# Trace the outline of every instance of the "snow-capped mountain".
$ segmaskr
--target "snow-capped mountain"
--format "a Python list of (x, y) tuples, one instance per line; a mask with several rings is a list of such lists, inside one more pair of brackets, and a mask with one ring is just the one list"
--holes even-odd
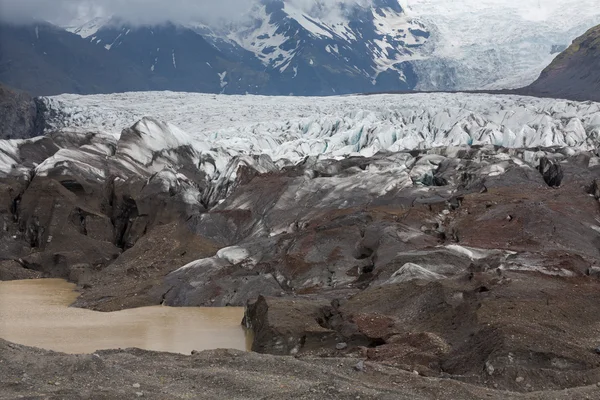
[(151, 90), (147, 77), (137, 66), (116, 54), (108, 52), (102, 46), (94, 46), (80, 37), (48, 23), (35, 23), (19, 26), (0, 22), (0, 81), (10, 87), (27, 91), (34, 96), (61, 93), (107, 93), (137, 90)]
[[(340, 3), (333, 10), (315, 6), (308, 14), (289, 1), (262, 1), (253, 8), (249, 23), (237, 27), (226, 35), (229, 39), (255, 54), (268, 70), (281, 74), (292, 82), (296, 79), (302, 81), (309, 77), (314, 84), (323, 84), (314, 80), (321, 78), (331, 82), (331, 78), (354, 79), (386, 90), (413, 89), (416, 83), (416, 78), (408, 61), (414, 58), (429, 36), (423, 24), (407, 15), (397, 0), (380, 0), (366, 6)], [(339, 87), (332, 86), (333, 92), (345, 92), (342, 81)]]
[(135, 64), (147, 75), (152, 87), (162, 90), (177, 90), (216, 93), (257, 93), (262, 90), (269, 93), (268, 75), (259, 69), (260, 63), (250, 54), (239, 48), (234, 53), (222, 51), (210, 43), (201, 35), (191, 29), (169, 23), (157, 26), (135, 27), (113, 18), (96, 30), (83, 30), (89, 36), (85, 39), (97, 46), (101, 46), (107, 51)]
[[(183, 79), (185, 75), (166, 53), (181, 59), (180, 68), (195, 70), (206, 79), (211, 75), (211, 82), (203, 84), (209, 92), (320, 95), (391, 90), (412, 90), (418, 82), (409, 61), (418, 57), (418, 52), (430, 35), (422, 23), (407, 15), (397, 0), (380, 0), (364, 5), (339, 3), (332, 7), (314, 7), (309, 13), (283, 0), (260, 0), (244, 20), (238, 23), (209, 25), (196, 23), (147, 27), (136, 27), (114, 18), (95, 19), (81, 26), (67, 28), (91, 42), (113, 52), (120, 52), (159, 75), (158, 65), (166, 63), (170, 73)], [(196, 90), (199, 80), (193, 80), (187, 90)], [(186, 88), (171, 84), (170, 89), (181, 90)], [(204, 42), (210, 43), (214, 49), (208, 49)], [(189, 58), (194, 58), (197, 62), (190, 65)], [(208, 65), (216, 71), (205, 70)]]
[[(237, 22), (182, 23), (198, 33), (219, 50), (238, 58), (241, 52), (246, 64), (249, 52), (263, 65), (279, 94), (323, 94), (404, 90), (465, 90), (515, 88), (530, 84), (556, 55), (590, 27), (600, 23), (600, 11), (595, 0), (540, 1), (466, 0), (451, 2), (440, 0), (301, 1), (293, 0), (256, 0), (247, 17)], [(71, 31), (87, 37), (103, 26), (96, 19)], [(272, 93), (263, 89), (260, 93)]]
[[(534, 81), (555, 56), (589, 28), (600, 23), (600, 11), (595, 0), (549, 0), (542, 3), (538, 0), (462, 0), (454, 2), (435, 0), (252, 0), (242, 18), (198, 20), (198, 15), (191, 15), (189, 19), (149, 24), (133, 23), (125, 17), (97, 16), (86, 22), (79, 20), (66, 27), (66, 32), (47, 28), (47, 24), (31, 24), (25, 29), (3, 28), (6, 32), (0, 61), (21, 67), (0, 69), (0, 80), (37, 96), (70, 92), (86, 94), (143, 90), (170, 90), (233, 94), (296, 95), (325, 95), (413, 90), (473, 90), (523, 87)], [(39, 67), (55, 78), (48, 79), (38, 71)], [(89, 58), (106, 58), (100, 62), (85, 62)], [(61, 47), (45, 46), (47, 42), (57, 42)]]

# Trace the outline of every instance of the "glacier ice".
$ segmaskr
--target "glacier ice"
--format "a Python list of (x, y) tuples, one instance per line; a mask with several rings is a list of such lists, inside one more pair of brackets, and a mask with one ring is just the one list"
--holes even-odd
[(518, 0), (465, 0), (457, 1), (435, 0), (408, 0), (407, 4), (412, 15), (420, 19), (432, 34), (427, 46), (419, 53), (422, 59), (414, 62), (419, 79), (418, 90), (469, 90), (511, 88), (523, 87), (533, 82), (556, 55), (553, 49), (557, 46), (566, 47), (577, 37), (600, 22), (600, 11), (597, 0)]
[[(341, 158), (351, 155), (370, 156), (381, 150), (395, 151), (450, 146), (475, 145), (492, 145), (512, 148), (561, 147), (595, 148), (600, 138), (600, 104), (507, 95), (465, 94), (457, 93), (323, 97), (228, 96), (167, 92), (142, 92), (94, 96), (63, 95), (44, 99), (48, 110), (48, 123), (55, 129), (100, 132), (118, 137), (124, 127), (132, 126), (147, 115), (166, 122), (167, 126), (147, 127), (148, 132), (143, 141), (148, 149), (119, 149), (128, 154), (134, 151), (144, 164), (152, 152), (162, 148), (189, 145), (202, 151), (217, 148), (219, 153), (245, 155), (266, 154), (274, 160), (285, 159), (296, 162), (307, 156)], [(157, 137), (157, 132), (163, 132), (166, 137)]]
[[(348, 197), (339, 196), (339, 191), (353, 192), (358, 197), (375, 198), (409, 187), (443, 184), (443, 169), (460, 167), (457, 163), (472, 146), (481, 146), (494, 157), (479, 161), (482, 176), (492, 177), (501, 175), (516, 165), (533, 170), (550, 147), (562, 148), (554, 156), (560, 158), (577, 151), (595, 151), (600, 141), (600, 103), (477, 94), (426, 94), (329, 97), (325, 98), (233, 96), (164, 92), (142, 92), (89, 96), (67, 95), (45, 98), (49, 132), (60, 148), (40, 159), (39, 165), (24, 162), (21, 152), (28, 144), (44, 138), (0, 142), (0, 175), (29, 177), (30, 171), (39, 176), (61, 176), (65, 179), (85, 179), (88, 183), (115, 179), (123, 185), (130, 179), (145, 179), (148, 197), (154, 192), (177, 193), (186, 209), (202, 209), (216, 206), (243, 181), (254, 174), (280, 170), (298, 164), (303, 164), (304, 178), (280, 196), (274, 207), (283, 211), (307, 193), (327, 190), (330, 194), (323, 200), (331, 207), (348, 208)], [(371, 157), (377, 154), (379, 161), (346, 169), (334, 161), (355, 157)], [(254, 206), (243, 196), (238, 196), (232, 206), (242, 211)], [(428, 149), (417, 158), (405, 151)], [(276, 228), (282, 232), (295, 228), (285, 225)], [(494, 146), (504, 147), (504, 151), (495, 151)]]

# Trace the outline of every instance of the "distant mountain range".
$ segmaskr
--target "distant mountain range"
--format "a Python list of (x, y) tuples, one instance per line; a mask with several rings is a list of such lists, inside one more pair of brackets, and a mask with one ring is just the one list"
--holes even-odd
[(391, 90), (411, 90), (417, 85), (417, 79), (410, 64), (402, 60), (411, 58), (417, 49), (426, 43), (429, 36), (423, 25), (407, 16), (396, 0), (377, 0), (376, 6), (362, 7), (358, 5), (345, 11), (347, 19), (341, 22), (310, 18), (280, 0), (263, 2), (255, 7), (248, 23), (218, 31), (201, 24), (186, 26), (168, 23), (158, 26), (134, 27), (116, 18), (104, 20), (96, 19), (82, 26), (66, 30), (43, 23), (26, 26), (0, 26), (0, 80), (10, 85), (41, 95), (64, 92), (97, 93), (133, 90), (176, 90), (218, 93), (252, 93), (269, 94), (324, 95)]
[[(232, 94), (297, 95), (327, 95), (392, 91), (477, 89), (514, 87), (531, 82), (556, 53), (565, 47), (580, 28), (580, 23), (561, 24), (560, 33), (545, 35), (549, 26), (532, 20), (530, 32), (507, 32), (491, 20), (488, 28), (479, 25), (478, 19), (486, 9), (454, 5), (451, 14), (440, 0), (423, 1), (418, 14), (402, 5), (398, 0), (373, 0), (369, 2), (344, 3), (333, 12), (315, 8), (308, 12), (285, 0), (258, 0), (243, 22), (213, 24), (168, 22), (153, 26), (133, 25), (118, 17), (100, 18), (65, 28), (42, 22), (19, 26), (0, 24), (0, 82), (36, 95), (108, 93), (130, 91), (165, 90)], [(520, 18), (507, 11), (502, 26), (519, 26)], [(491, 43), (492, 47), (477, 41), (474, 34)], [(455, 19), (465, 22), (459, 30)], [(490, 39), (493, 32), (499, 39)]]

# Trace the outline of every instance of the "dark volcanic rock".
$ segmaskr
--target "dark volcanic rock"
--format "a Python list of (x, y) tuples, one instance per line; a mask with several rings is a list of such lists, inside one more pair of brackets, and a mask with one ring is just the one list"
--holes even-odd
[(245, 318), (246, 325), (254, 331), (254, 339), (252, 350), (257, 352), (281, 355), (292, 355), (297, 354), (301, 351), (313, 350), (323, 348), (335, 348), (337, 332), (320, 325), (324, 323), (329, 305), (327, 301), (320, 300), (292, 299), (273, 299), (259, 296), (257, 300), (248, 305)]
[[(22, 237), (36, 252), (23, 257), (26, 264), (31, 268), (55, 277), (68, 278), (71, 265), (86, 263), (99, 266), (107, 265), (119, 255), (120, 251), (102, 231), (111, 231), (110, 221), (105, 217), (86, 207), (80, 200), (77, 195), (56, 181), (50, 179), (36, 178), (29, 186), (21, 198), (18, 208), (19, 229)], [(88, 222), (90, 226), (90, 233), (86, 232)]]
[(24, 139), (42, 135), (44, 128), (43, 105), (24, 93), (12, 90), (8, 88), (0, 83), (0, 140), (9, 139)]
[(555, 160), (552, 160), (546, 157), (542, 157), (540, 160), (540, 164), (538, 168), (543, 177), (545, 182), (551, 187), (557, 187), (561, 185), (564, 176), (563, 173), (562, 168), (559, 162)]
[(43, 278), (43, 274), (39, 272), (30, 270), (25, 268), (20, 264), (15, 261), (9, 260), (7, 261), (0, 261), (0, 281), (24, 280), (25, 279), (36, 279)]
[(169, 224), (157, 226), (149, 231), (130, 249), (126, 251), (107, 267), (100, 269), (96, 268), (83, 274), (79, 274), (73, 280), (88, 289), (76, 300), (75, 306), (90, 308), (101, 311), (112, 311), (136, 307), (162, 304), (169, 293), (169, 287), (162, 287), (163, 280), (168, 273), (193, 260), (213, 255), (218, 248), (216, 244), (189, 231), (184, 224), (174, 222)]

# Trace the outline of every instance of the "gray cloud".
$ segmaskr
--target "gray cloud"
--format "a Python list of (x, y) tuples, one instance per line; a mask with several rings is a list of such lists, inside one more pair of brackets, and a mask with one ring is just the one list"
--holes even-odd
[[(118, 16), (135, 24), (150, 24), (171, 21), (187, 22), (192, 21), (206, 22), (223, 19), (228, 20), (238, 20), (244, 17), (252, 6), (257, 0), (0, 0), (0, 18), (6, 21), (17, 22), (27, 22), (33, 19), (40, 19), (63, 25), (76, 21), (80, 23), (95, 17)], [(339, 9), (339, 5), (345, 3), (360, 3), (364, 5), (373, 0), (285, 0), (306, 12), (318, 10), (323, 11)]]
[(71, 21), (90, 19), (95, 17), (118, 16), (134, 23), (147, 24), (163, 22), (169, 20), (181, 21), (218, 19), (222, 18), (235, 19), (246, 13), (252, 4), (251, 0), (0, 0), (0, 18), (6, 21), (17, 22), (26, 22), (35, 19), (41, 19), (60, 24), (67, 24)]

